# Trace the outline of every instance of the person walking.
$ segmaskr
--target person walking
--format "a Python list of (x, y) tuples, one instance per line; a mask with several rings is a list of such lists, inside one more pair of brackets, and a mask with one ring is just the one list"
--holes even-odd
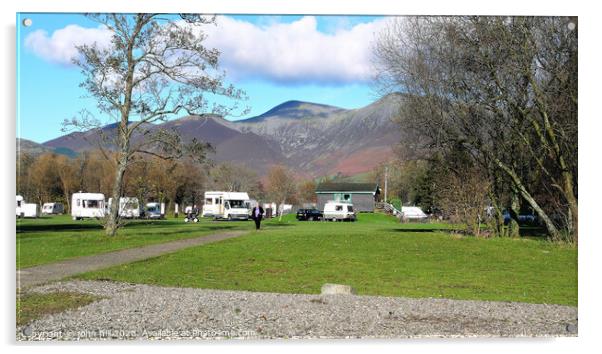
[(258, 204), (258, 205), (253, 208), (251, 217), (255, 222), (256, 230), (259, 230), (262, 218), (263, 218), (264, 212), (263, 208)]

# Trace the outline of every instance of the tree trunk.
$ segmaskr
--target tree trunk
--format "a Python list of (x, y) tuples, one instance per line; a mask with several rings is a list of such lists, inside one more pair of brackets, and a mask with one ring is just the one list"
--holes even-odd
[(490, 218), (494, 218), (495, 224), (495, 235), (501, 237), (505, 236), (503, 220), (502, 208), (500, 204), (499, 200), (495, 192), (491, 191), (488, 194), (494, 211), (494, 215), (490, 215), (489, 214)]
[(523, 198), (533, 209), (542, 220), (548, 232), (553, 240), (557, 241), (561, 239), (560, 233), (552, 221), (526, 189), (515, 172), (499, 160), (496, 159), (495, 162), (511, 179), (515, 188), (518, 190)]
[(520, 237), (520, 227), (518, 223), (518, 216), (520, 212), (520, 200), (518, 191), (513, 187), (511, 198), (511, 204), (508, 209), (508, 213), (510, 216), (510, 220), (508, 226), (508, 236), (514, 238)]
[(282, 217), (283, 213), (284, 203), (285, 202), (284, 199), (280, 205), (281, 206), (279, 216), (279, 222), (282, 221)]
[(127, 164), (127, 154), (122, 152), (118, 161), (112, 193), (112, 204), (111, 204), (105, 227), (105, 235), (110, 237), (115, 236), (120, 225), (119, 207), (122, 190), (123, 177), (125, 173)]
[(569, 207), (569, 221), (571, 225), (573, 240), (577, 245), (578, 241), (578, 206), (577, 199), (573, 191), (572, 174), (567, 172), (564, 178), (564, 188), (565, 192), (564, 194), (567, 199)]

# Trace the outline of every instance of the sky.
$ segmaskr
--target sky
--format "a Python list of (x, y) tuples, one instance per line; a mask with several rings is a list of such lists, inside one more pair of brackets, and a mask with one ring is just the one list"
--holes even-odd
[[(222, 15), (217, 18), (217, 26), (207, 26), (205, 46), (220, 50), (220, 67), (225, 71), (228, 82), (245, 91), (249, 99), (246, 103), (251, 110), (245, 115), (225, 118), (232, 120), (248, 118), (261, 114), (279, 104), (289, 100), (298, 100), (326, 104), (350, 109), (363, 107), (378, 99), (374, 83), (371, 50), (375, 36), (390, 19), (382, 16), (370, 16)], [(84, 79), (78, 68), (72, 64), (72, 58), (77, 57), (76, 45), (96, 43), (109, 43), (110, 32), (80, 14), (32, 13), (17, 13), (17, 136), (42, 143), (62, 135), (62, 121), (76, 116), (84, 109), (96, 114), (95, 103), (79, 85)], [(29, 27), (22, 24), (25, 19), (31, 20)]]

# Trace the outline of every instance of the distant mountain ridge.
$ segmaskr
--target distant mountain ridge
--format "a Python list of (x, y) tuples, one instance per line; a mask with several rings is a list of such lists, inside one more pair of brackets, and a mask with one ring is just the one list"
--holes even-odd
[(16, 149), (17, 155), (20, 153), (24, 153), (28, 154), (32, 156), (37, 156), (46, 153), (52, 153), (61, 154), (69, 157), (73, 157), (78, 156), (76, 152), (68, 148), (62, 147), (58, 147), (54, 148), (25, 139), (21, 138), (16, 138)]
[[(265, 175), (270, 167), (275, 164), (284, 164), (301, 176), (308, 177), (316, 177), (341, 173), (345, 175), (354, 175), (369, 172), (378, 164), (389, 159), (393, 153), (392, 149), (400, 140), (400, 128), (393, 120), (398, 112), (398, 101), (396, 95), (388, 95), (367, 106), (357, 109), (345, 109), (328, 105), (297, 101), (287, 101), (255, 117), (237, 121), (229, 121), (217, 115), (187, 116), (156, 125), (149, 125), (148, 129), (173, 129), (181, 135), (184, 141), (189, 141), (195, 138), (200, 141), (206, 141), (213, 145), (216, 151), (210, 158), (218, 162), (225, 161), (242, 164), (257, 171), (261, 175)], [(46, 142), (40, 145), (50, 149), (67, 149), (77, 152), (93, 149), (98, 139), (95, 131), (71, 133)], [(109, 125), (102, 129), (105, 135), (114, 134), (115, 126)]]

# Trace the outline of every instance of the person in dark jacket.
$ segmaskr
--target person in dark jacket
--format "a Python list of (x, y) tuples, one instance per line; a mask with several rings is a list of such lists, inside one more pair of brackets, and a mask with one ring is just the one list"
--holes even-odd
[(259, 231), (262, 218), (263, 218), (264, 212), (263, 208), (259, 205), (256, 205), (252, 210), (251, 218), (255, 221), (256, 229), (257, 231), (258, 229)]

